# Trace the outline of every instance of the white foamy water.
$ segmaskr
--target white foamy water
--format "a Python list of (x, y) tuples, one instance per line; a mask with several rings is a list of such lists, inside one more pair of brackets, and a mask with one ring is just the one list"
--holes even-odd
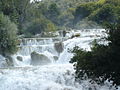
[[(21, 47), (17, 54), (13, 56), (14, 60), (14, 66), (16, 67), (10, 68), (1, 68), (0, 71), (0, 90), (114, 90), (114, 88), (109, 89), (109, 84), (106, 83), (104, 86), (100, 86), (96, 84), (91, 84), (87, 81), (89, 80), (82, 81), (79, 85), (79, 83), (75, 82), (73, 65), (69, 63), (69, 62), (73, 55), (72, 53), (68, 52), (68, 49), (73, 49), (74, 46), (79, 46), (79, 47), (84, 49), (85, 50), (90, 50), (91, 44), (91, 42), (95, 39), (99, 39), (105, 35), (103, 31), (105, 31), (100, 29), (101, 30), (86, 30), (82, 31), (78, 30), (79, 31), (73, 31), (68, 34), (68, 36), (72, 36), (71, 35), (76, 33), (80, 33), (80, 37), (76, 37), (72, 39), (67, 39), (67, 40), (60, 38), (44, 38), (40, 39), (36, 38), (28, 39), (23, 39), (21, 44), (20, 47)], [(36, 52), (39, 54), (44, 56), (45, 57), (47, 56), (50, 60), (52, 62), (46, 65), (34, 66), (30, 65), (31, 61), (31, 54), (32, 52)], [(54, 43), (59, 42), (63, 42), (64, 46), (64, 49), (62, 53), (60, 53), (59, 55), (54, 46)], [(21, 61), (17, 60), (16, 56), (19, 56), (23, 58), (23, 60)], [(54, 60), (54, 56), (58, 57), (58, 60)]]

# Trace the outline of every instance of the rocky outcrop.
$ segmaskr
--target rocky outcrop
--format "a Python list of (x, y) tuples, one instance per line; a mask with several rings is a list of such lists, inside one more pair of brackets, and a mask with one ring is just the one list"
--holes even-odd
[(56, 42), (55, 44), (54, 42), (54, 47), (56, 51), (60, 54), (64, 49), (64, 46), (62, 42)]
[(80, 37), (80, 33), (75, 33), (75, 34), (71, 36), (71, 39), (75, 37)]
[(23, 58), (21, 56), (17, 56), (17, 60), (22, 61), (23, 61)]
[(45, 55), (41, 53), (33, 52), (31, 54), (31, 65), (45, 65), (51, 63), (51, 60)]
[(59, 32), (59, 36), (64, 37), (65, 37), (67, 32), (64, 30), (60, 30)]
[(14, 66), (13, 59), (11, 56), (7, 56), (6, 58), (7, 66), (9, 67)]
[(4, 57), (0, 55), (0, 68), (3, 68), (7, 66), (7, 65), (6, 61)]
[(54, 60), (57, 61), (58, 60), (58, 56), (53, 56)]
[(14, 64), (12, 56), (8, 56), (4, 57), (0, 55), (0, 66), (1, 68), (12, 67), (14, 66)]

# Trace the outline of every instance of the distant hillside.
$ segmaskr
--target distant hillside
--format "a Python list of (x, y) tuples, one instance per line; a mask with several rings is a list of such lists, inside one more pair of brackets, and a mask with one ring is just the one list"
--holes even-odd
[(17, 26), (19, 30), (19, 34), (24, 34), (28, 37), (30, 37), (33, 35), (39, 34), (44, 32), (57, 31), (55, 30), (78, 29), (82, 29), (87, 28), (85, 29), (96, 28), (101, 28), (98, 26), (102, 25), (107, 22), (112, 23), (120, 22), (120, 0), (46, 0), (38, 1), (36, 0), (32, 3), (29, 2), (29, 0), (19, 0), (19, 2), (16, 0), (0, 0), (0, 12), (4, 13), (3, 14), (8, 16), (12, 22), (14, 22)]
[(88, 29), (97, 28), (101, 28), (102, 25), (107, 22), (112, 23), (118, 22), (120, 17), (120, 0), (43, 0), (43, 1), (35, 3), (35, 7), (37, 7), (38, 8), (33, 11), (37, 10), (37, 14), (39, 15), (40, 13), (43, 19), (44, 16), (44, 19), (48, 20), (53, 24), (51, 24), (52, 26), (48, 25), (49, 26), (50, 26), (52, 31), (53, 25), (57, 27), (57, 30), (62, 29), (70, 28), (75, 29)]
[(61, 8), (63, 10), (69, 8), (74, 8), (78, 6), (79, 4), (89, 2), (94, 2), (99, 0), (44, 0), (41, 2), (43, 2), (49, 5), (49, 4), (54, 3), (56, 3), (60, 9)]

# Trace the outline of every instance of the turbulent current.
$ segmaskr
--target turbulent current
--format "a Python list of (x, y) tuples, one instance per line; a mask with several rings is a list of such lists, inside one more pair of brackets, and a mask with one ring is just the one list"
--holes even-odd
[[(1, 59), (0, 63), (1, 69), (0, 67), (0, 90), (115, 90), (113, 86), (113, 88), (108, 87), (111, 84), (106, 81), (104, 86), (100, 86), (96, 84), (91, 84), (86, 80), (82, 81), (79, 83), (75, 81), (74, 69), (72, 64), (68, 63), (73, 56), (74, 55), (68, 51), (71, 50), (76, 46), (80, 46), (79, 47), (84, 49), (85, 50), (89, 50), (92, 45), (92, 41), (95, 39), (99, 40), (101, 38), (105, 36), (107, 36), (104, 29), (100, 29), (94, 30), (96, 29), (91, 30), (87, 29), (89, 30), (75, 30), (71, 31), (66, 34), (66, 37), (44, 38), (30, 38), (20, 39), (21, 43), (19, 46), (19, 51), (14, 55), (12, 57), (13, 62), (12, 62), (14, 66), (9, 68), (5, 67), (2, 68), (2, 66), (4, 59), (2, 62), (3, 57), (1, 55), (0, 58)], [(104, 41), (100, 42), (101, 43)]]

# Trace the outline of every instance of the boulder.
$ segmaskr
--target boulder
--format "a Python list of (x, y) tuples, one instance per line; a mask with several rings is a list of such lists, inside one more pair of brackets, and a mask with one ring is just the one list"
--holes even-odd
[(75, 34), (71, 36), (71, 39), (75, 37), (80, 37), (80, 33), (75, 33)]
[(17, 60), (22, 61), (23, 61), (23, 58), (21, 56), (17, 56)]
[(55, 44), (54, 42), (54, 47), (56, 51), (60, 54), (64, 49), (64, 46), (62, 42), (56, 42)]
[(7, 66), (7, 61), (6, 63), (5, 56), (4, 58), (1, 54), (0, 57), (0, 68), (8, 67)]
[(53, 56), (54, 60), (57, 61), (58, 60), (58, 56)]
[(51, 61), (47, 56), (42, 53), (34, 52), (32, 52), (31, 55), (31, 65), (45, 65), (51, 63)]
[(14, 66), (13, 58), (11, 56), (7, 56), (6, 59), (6, 60), (8, 67)]
[(9, 56), (4, 57), (0, 55), (0, 66), (1, 68), (12, 67), (14, 66), (14, 64), (12, 56), (9, 55)]

